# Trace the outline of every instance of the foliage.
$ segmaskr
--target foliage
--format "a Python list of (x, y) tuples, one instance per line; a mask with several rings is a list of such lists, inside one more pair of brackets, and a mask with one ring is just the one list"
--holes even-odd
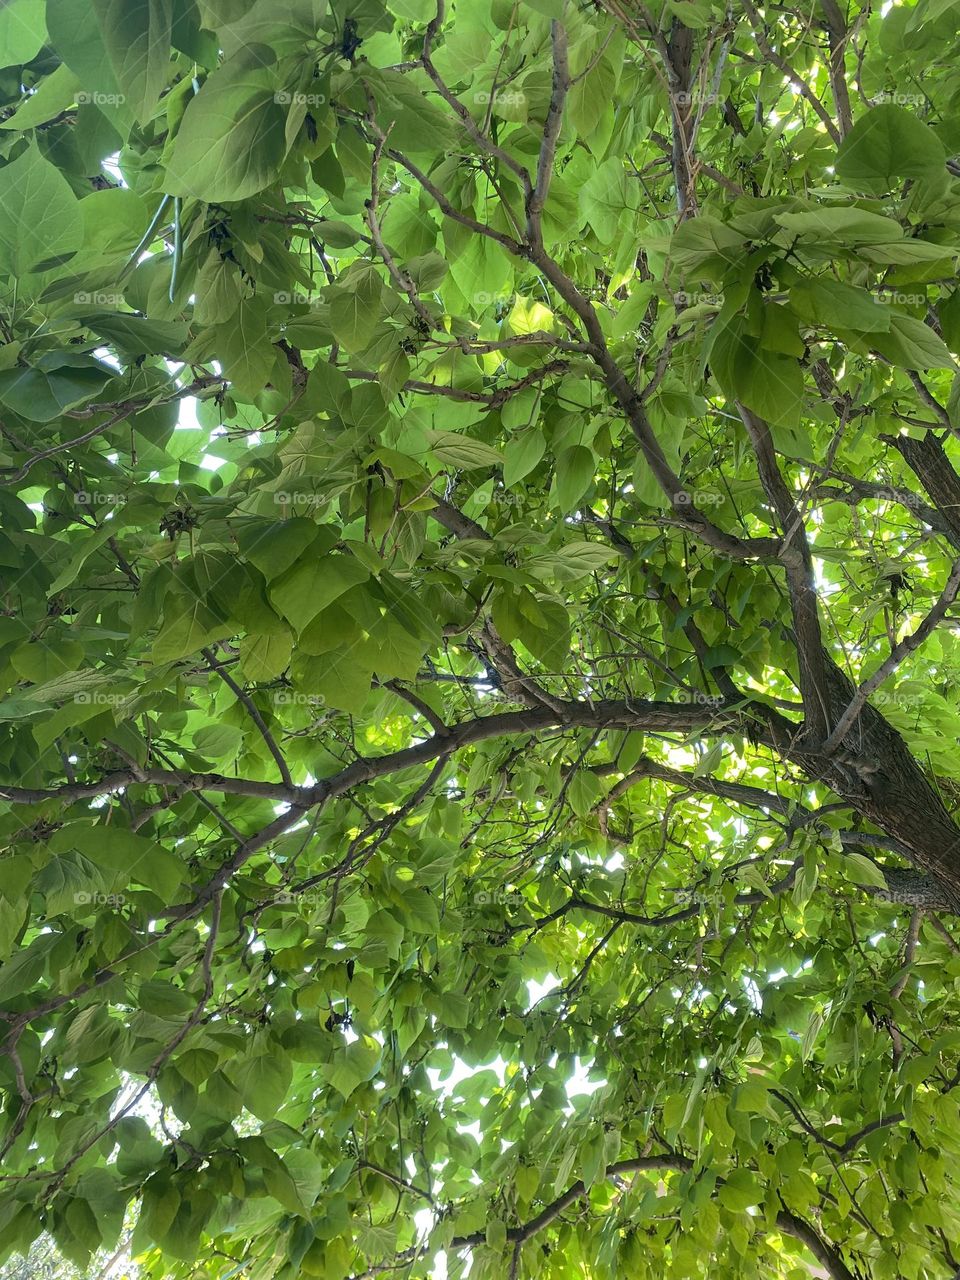
[(958, 1271), (960, 790), (956, 597), (960, 583), (960, 294), (953, 287), (960, 242), (960, 10), (948, 0), (887, 7), (549, 0), (429, 0), (20, 0), (0, 6), (0, 493), (3, 606), (0, 621), (0, 1089), (0, 1244), (9, 1256), (47, 1232), (79, 1268), (137, 1218), (131, 1248), (145, 1276), (293, 1280), (296, 1276), (705, 1277), (943, 1280)]
[(53, 1239), (45, 1234), (33, 1242), (25, 1254), (14, 1254), (0, 1269), (0, 1280), (132, 1280), (136, 1273), (135, 1267), (123, 1262), (124, 1242), (109, 1257), (103, 1252), (91, 1258), (88, 1267), (81, 1269), (66, 1261), (60, 1253)]

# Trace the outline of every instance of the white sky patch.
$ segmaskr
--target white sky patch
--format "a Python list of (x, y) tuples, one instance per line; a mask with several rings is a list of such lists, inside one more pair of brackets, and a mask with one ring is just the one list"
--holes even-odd
[(101, 166), (122, 188), (127, 186), (124, 180), (120, 168), (120, 152), (118, 151), (103, 160)]
[(586, 1095), (591, 1095), (603, 1087), (607, 1083), (606, 1079), (590, 1080), (589, 1076), (590, 1068), (578, 1056), (574, 1061), (574, 1069), (565, 1086), (568, 1098)]
[(97, 359), (118, 371), (121, 371), (121, 365), (116, 356), (107, 347), (99, 347), (94, 350), (94, 354)]
[(762, 997), (759, 986), (753, 978), (745, 975), (742, 982), (747, 995), (751, 1003), (757, 1012), (761, 1012), (763, 1007)]
[[(417, 1211), (413, 1216), (414, 1223), (416, 1228), (418, 1240), (425, 1240), (434, 1224), (435, 1218), (433, 1211), (427, 1207)], [(434, 1261), (434, 1266), (431, 1274), (432, 1280), (446, 1280), (447, 1273), (445, 1255), (437, 1254)]]
[(198, 401), (195, 396), (183, 397), (179, 402), (179, 415), (175, 430), (202, 429), (197, 414)]
[(541, 981), (531, 979), (527, 981), (527, 985), (529, 996), (528, 1010), (549, 994), (559, 988), (559, 980), (556, 975), (550, 973)]
[(443, 1097), (449, 1097), (453, 1095), (458, 1084), (483, 1071), (494, 1071), (502, 1088), (504, 1082), (507, 1064), (499, 1055), (494, 1061), (473, 1067), (454, 1056), (452, 1069), (445, 1073), (435, 1068), (427, 1068), (427, 1073), (432, 1089)]
[(95, 797), (90, 801), (89, 808), (97, 810), (104, 808), (117, 796), (123, 794), (123, 787), (114, 792), (105, 795)]

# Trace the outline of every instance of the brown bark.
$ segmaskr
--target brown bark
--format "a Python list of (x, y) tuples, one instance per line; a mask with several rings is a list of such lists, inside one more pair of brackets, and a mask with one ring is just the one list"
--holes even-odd
[[(824, 782), (868, 820), (906, 847), (917, 866), (931, 875), (942, 887), (954, 911), (960, 909), (960, 829), (947, 811), (936, 789), (920, 768), (900, 734), (868, 702), (844, 740), (844, 750), (831, 757), (798, 748), (797, 727), (779, 717), (771, 723), (771, 741), (784, 756), (799, 766), (809, 776)], [(823, 670), (832, 722), (838, 720), (854, 695), (855, 685), (826, 653)]]

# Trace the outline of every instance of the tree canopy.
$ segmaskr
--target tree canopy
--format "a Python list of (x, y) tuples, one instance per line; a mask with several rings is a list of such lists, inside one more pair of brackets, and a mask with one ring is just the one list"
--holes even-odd
[(24, 1252), (45, 1232), (75, 1266), (125, 1237), (144, 1277), (279, 1280), (379, 1277), (946, 1280), (960, 1268), (960, 715), (960, 379), (960, 8), (951, 0), (886, 5), (695, 0), (222, 0), (8, 0), (0, 9), (0, 541), (0, 1253)]

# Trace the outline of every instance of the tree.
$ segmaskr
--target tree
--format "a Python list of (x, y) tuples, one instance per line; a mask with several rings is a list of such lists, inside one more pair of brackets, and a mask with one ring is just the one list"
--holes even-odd
[(126, 1239), (121, 1244), (110, 1257), (104, 1254), (90, 1259), (89, 1265), (81, 1269), (65, 1261), (52, 1238), (46, 1235), (40, 1235), (24, 1254), (17, 1253), (0, 1267), (0, 1277), (4, 1280), (122, 1280), (132, 1280), (137, 1271), (125, 1261)]
[(681, 2), (356, 0), (11, 0), (1, 9), (0, 558), (0, 961), (0, 1245), (9, 1257), (47, 1232), (74, 1266), (114, 1249), (133, 1213), (132, 1253), (146, 1277), (542, 1277), (745, 1277), (942, 1280), (959, 1272), (960, 790), (956, 597), (960, 591), (958, 9), (944, 0), (892, 7)]

